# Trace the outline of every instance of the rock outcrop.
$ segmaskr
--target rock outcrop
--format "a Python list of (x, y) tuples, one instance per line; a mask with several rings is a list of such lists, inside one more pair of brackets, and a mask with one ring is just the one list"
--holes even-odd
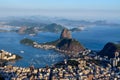
[(69, 30), (65, 28), (65, 30), (64, 28), (61, 34), (60, 39), (65, 38), (71, 39), (69, 38), (71, 38), (71, 34)]
[[(103, 56), (108, 56), (108, 58), (114, 58), (115, 56), (115, 52), (116, 52), (120, 53), (120, 43), (114, 43), (110, 42), (108, 43), (104, 46), (104, 47), (98, 54), (98, 55)], [(120, 58), (120, 55), (119, 56)]]

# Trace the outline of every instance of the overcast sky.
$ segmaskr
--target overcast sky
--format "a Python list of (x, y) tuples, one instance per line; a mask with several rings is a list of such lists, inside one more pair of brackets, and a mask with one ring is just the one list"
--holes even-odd
[(119, 19), (120, 17), (120, 0), (0, 0), (0, 16), (15, 16), (36, 15), (50, 16), (57, 17), (64, 17), (80, 19), (82, 18), (85, 19), (115, 19)]

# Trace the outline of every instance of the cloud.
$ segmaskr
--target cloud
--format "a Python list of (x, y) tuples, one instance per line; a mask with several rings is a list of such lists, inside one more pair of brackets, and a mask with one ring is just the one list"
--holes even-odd
[(103, 18), (101, 19), (107, 18), (105, 19), (110, 18), (116, 18), (120, 17), (120, 10), (97, 10), (91, 9), (93, 10), (87, 9), (34, 9), (20, 8), (0, 8), (1, 14), (0, 12), (0, 16), (20, 16), (24, 15), (22, 16), (28, 15), (26, 16), (31, 15), (36, 15), (51, 16), (63, 17), (74, 18), (87, 18), (85, 19), (94, 18)]

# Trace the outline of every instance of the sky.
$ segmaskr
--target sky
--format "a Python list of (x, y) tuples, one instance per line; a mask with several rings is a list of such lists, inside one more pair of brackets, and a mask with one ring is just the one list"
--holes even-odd
[(37, 15), (48, 16), (59, 17), (63, 17), (77, 19), (119, 19), (120, 17), (120, 0), (0, 0), (0, 15), (1, 17), (8, 16), (30, 16)]

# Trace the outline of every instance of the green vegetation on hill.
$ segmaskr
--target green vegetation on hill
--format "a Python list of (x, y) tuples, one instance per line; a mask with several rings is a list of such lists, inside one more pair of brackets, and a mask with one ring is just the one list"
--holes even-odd
[(72, 51), (77, 52), (85, 50), (84, 49), (84, 47), (80, 44), (81, 43), (74, 39), (62, 38), (64, 39), (60, 39), (62, 40), (55, 46), (58, 48), (62, 50)]
[(119, 61), (117, 66), (120, 67), (120, 61)]
[(22, 59), (24, 57), (18, 56), (20, 55), (15, 54), (16, 56), (16, 60)]
[(120, 49), (120, 43), (114, 45), (116, 46), (119, 51)]
[[(101, 56), (108, 56), (110, 58), (114, 58), (115, 54), (116, 51), (120, 53), (120, 43), (118, 43), (108, 42), (104, 47), (98, 54)], [(120, 55), (119, 54), (119, 56), (120, 56)]]
[(36, 34), (38, 32), (33, 28), (35, 27), (29, 27), (31, 28), (27, 28), (25, 32), (27, 34)]
[(30, 39), (26, 38), (22, 40), (19, 42), (26, 45), (30, 45), (33, 46), (33, 43), (34, 41)]
[(79, 64), (79, 62), (75, 60), (69, 60), (68, 59), (67, 64), (73, 66), (78, 66)]
[(18, 30), (16, 30), (16, 32), (24, 34), (36, 34), (40, 31), (45, 32), (57, 32), (55, 33), (60, 32), (65, 28), (65, 27), (61, 25), (54, 23), (46, 25), (43, 26), (35, 27), (25, 27), (27, 26), (22, 27)]
[(59, 43), (60, 41), (60, 44), (56, 45), (59, 47), (63, 45), (63, 44), (67, 44), (67, 42), (69, 46), (71, 44), (69, 43), (76, 45), (80, 45), (80, 43), (74, 39), (73, 39), (63, 38), (65, 39), (60, 39)]
[(73, 28), (69, 30), (73, 32), (76, 31), (81, 31), (81, 29), (77, 28)]
[[(79, 62), (78, 61), (69, 59), (68, 61), (67, 59), (67, 65), (76, 66), (76, 68), (79, 64)], [(64, 61), (62, 61), (60, 62), (55, 64), (55, 67), (60, 67), (65, 65)]]
[(3, 76), (0, 74), (0, 80), (5, 80)]
[(54, 41), (43, 43), (40, 44), (47, 45), (54, 45), (55, 46), (62, 40), (60, 39)]
[(66, 27), (64, 27), (61, 25), (54, 23), (47, 25), (41, 28), (42, 31), (55, 32), (60, 32)]

